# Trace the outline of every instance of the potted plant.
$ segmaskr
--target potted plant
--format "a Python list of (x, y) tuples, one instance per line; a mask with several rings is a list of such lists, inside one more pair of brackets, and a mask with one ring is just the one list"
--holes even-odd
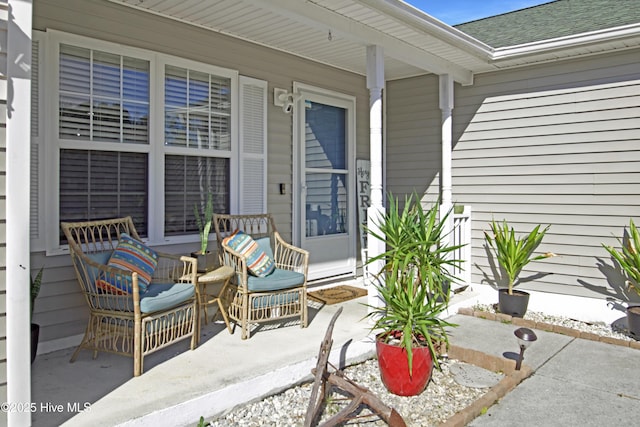
[(200, 242), (200, 250), (191, 254), (194, 257), (198, 259), (198, 272), (205, 272), (211, 270), (215, 264), (215, 258), (212, 252), (208, 250), (208, 242), (213, 220), (213, 198), (211, 193), (208, 193), (206, 202), (203, 208), (199, 209), (198, 203), (194, 204), (194, 215), (199, 232)]
[(439, 368), (437, 353), (440, 346), (448, 346), (447, 327), (456, 326), (439, 317), (448, 307), (448, 284), (456, 279), (449, 274), (447, 267), (457, 263), (449, 256), (460, 246), (447, 246), (442, 243), (445, 217), (439, 220), (439, 203), (425, 211), (416, 196), (409, 196), (401, 211), (398, 202), (390, 195), (389, 210), (376, 222), (379, 232), (367, 228), (374, 238), (384, 241), (386, 245), (385, 252), (368, 260), (368, 264), (383, 262), (380, 270), (376, 275), (376, 286), (382, 305), (378, 306), (369, 305), (368, 317), (374, 319), (372, 330), (376, 331), (376, 348), (382, 381), (391, 393), (406, 396), (417, 395), (424, 390), (431, 376), (433, 367)]
[[(626, 278), (627, 291), (635, 292), (640, 298), (640, 256), (638, 249), (640, 246), (640, 231), (635, 225), (632, 219), (630, 219), (629, 230), (628, 235), (626, 232), (623, 240), (617, 238), (622, 248), (621, 252), (610, 246), (603, 244), (603, 246), (615, 260), (623, 271)], [(629, 334), (637, 340), (640, 340), (640, 306), (634, 305), (629, 302), (626, 310)]]
[(39, 338), (39, 324), (33, 323), (33, 316), (35, 300), (38, 295), (40, 290), (44, 266), (38, 272), (35, 277), (33, 276), (30, 277), (30, 308), (31, 330), (31, 363), (33, 363), (36, 357)]
[(549, 230), (550, 225), (541, 230), (541, 225), (537, 225), (532, 231), (518, 238), (513, 227), (509, 227), (505, 219), (500, 224), (493, 220), (490, 225), (493, 236), (485, 231), (485, 239), (489, 247), (493, 249), (500, 267), (507, 277), (507, 289), (499, 288), (499, 312), (518, 317), (523, 317), (528, 307), (529, 293), (522, 291), (513, 291), (515, 282), (523, 268), (531, 262), (555, 256), (556, 255), (550, 252), (535, 256), (532, 255), (540, 244), (545, 234)]

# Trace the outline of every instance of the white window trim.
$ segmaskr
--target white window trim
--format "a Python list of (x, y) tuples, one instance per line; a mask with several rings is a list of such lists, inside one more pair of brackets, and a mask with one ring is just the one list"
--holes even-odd
[[(200, 241), (197, 234), (164, 237), (164, 179), (154, 179), (164, 176), (164, 155), (172, 154), (198, 155), (199, 150), (164, 146), (164, 65), (169, 64), (231, 78), (231, 150), (219, 153), (223, 157), (230, 157), (230, 212), (238, 211), (239, 129), (239, 75), (238, 71), (147, 50), (53, 30), (48, 30), (42, 41), (41, 49), (47, 52), (42, 64), (48, 72), (43, 76), (40, 91), (42, 110), (53, 114), (40, 114), (41, 127), (44, 131), (44, 156), (47, 160), (42, 162), (41, 174), (44, 182), (39, 195), (40, 215), (48, 218), (42, 232), (47, 256), (68, 253), (68, 246), (60, 246), (59, 237), (59, 208), (59, 149), (64, 148), (86, 148), (86, 144), (76, 141), (60, 140), (58, 130), (58, 110), (59, 52), (60, 44), (68, 44), (125, 55), (150, 61), (150, 121), (149, 134), (150, 144), (127, 144), (127, 151), (144, 152), (149, 153), (148, 235), (147, 242), (151, 245), (194, 243)], [(122, 151), (123, 143), (101, 143), (101, 149)], [(211, 151), (207, 150), (205, 154), (210, 155)], [(47, 115), (52, 119), (44, 120)]]

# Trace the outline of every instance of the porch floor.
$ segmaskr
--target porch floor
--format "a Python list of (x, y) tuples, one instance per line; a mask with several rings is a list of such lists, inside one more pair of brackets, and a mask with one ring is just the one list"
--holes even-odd
[[(320, 345), (332, 316), (342, 305), (344, 309), (334, 326), (331, 362), (337, 366), (368, 358), (374, 354), (374, 345), (369, 333), (367, 320), (363, 320), (366, 310), (367, 296), (335, 305), (323, 305), (310, 301), (309, 306), (309, 326), (303, 330), (297, 321), (286, 324), (265, 325), (254, 331), (248, 340), (241, 340), (239, 327), (232, 336), (221, 320), (202, 326), (201, 341), (196, 350), (190, 351), (188, 340), (145, 357), (143, 375), (133, 379), (133, 359), (101, 352), (94, 361), (90, 351), (82, 351), (74, 363), (68, 363), (74, 348), (38, 355), (32, 366), (32, 396), (38, 410), (31, 415), (34, 427), (103, 425), (114, 426), (155, 425), (168, 426), (195, 425), (201, 416), (209, 418), (237, 406), (287, 388), (302, 381), (311, 379), (311, 370), (315, 365)], [(454, 297), (466, 299), (472, 296), (465, 292)], [(361, 287), (361, 280), (348, 283)]]
[(99, 353), (97, 359), (92, 359), (92, 352), (82, 350), (74, 363), (69, 363), (74, 347), (38, 356), (32, 366), (32, 399), (38, 409), (32, 415), (32, 425), (38, 427), (65, 425), (72, 426), (101, 425), (182, 425), (195, 424), (201, 415), (207, 417), (277, 390), (286, 388), (309, 377), (331, 317), (341, 305), (345, 308), (336, 323), (333, 334), (335, 355), (343, 360), (369, 357), (373, 348), (372, 342), (366, 339), (369, 331), (367, 321), (362, 320), (366, 313), (366, 297), (334, 305), (323, 305), (310, 301), (308, 328), (301, 329), (297, 320), (286, 323), (265, 324), (253, 331), (249, 340), (241, 340), (239, 326), (231, 336), (221, 319), (207, 325), (203, 322), (199, 347), (190, 352), (188, 339), (144, 358), (144, 374), (133, 379), (133, 359), (107, 353)]

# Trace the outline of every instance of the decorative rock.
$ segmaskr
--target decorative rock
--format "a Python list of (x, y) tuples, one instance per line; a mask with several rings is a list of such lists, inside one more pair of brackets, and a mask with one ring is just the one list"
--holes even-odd
[[(471, 365), (465, 365), (453, 359), (442, 358), (440, 362), (442, 368), (441, 372), (434, 369), (432, 379), (423, 393), (417, 396), (409, 397), (396, 396), (387, 392), (381, 381), (376, 360), (369, 360), (361, 364), (346, 368), (344, 373), (358, 384), (369, 389), (388, 405), (394, 408), (401, 414), (408, 426), (430, 427), (439, 425), (450, 419), (455, 423), (447, 425), (464, 425), (470, 421), (461, 416), (456, 419), (463, 424), (456, 423), (453, 417), (455, 413), (471, 405), (482, 396), (487, 400), (485, 406), (491, 405), (496, 398), (493, 392), (487, 393), (492, 385), (499, 382), (500, 378), (483, 388), (470, 387), (459, 383), (461, 377), (479, 378), (481, 374), (476, 377), (475, 369), (482, 370)], [(311, 383), (288, 389), (281, 393), (231, 410), (207, 425), (214, 427), (227, 427), (302, 426), (311, 394)], [(528, 321), (543, 324), (550, 330), (554, 324), (581, 331), (587, 336), (611, 337), (616, 341), (626, 340), (631, 347), (640, 349), (640, 341), (636, 341), (624, 334), (613, 330), (609, 325), (583, 322), (558, 316), (551, 316), (540, 313), (528, 311), (524, 318)], [(346, 402), (338, 400), (342, 397), (332, 393), (329, 398), (323, 416), (323, 420), (336, 413)], [(366, 425), (367, 427), (386, 426), (386, 422), (372, 414), (360, 423), (350, 422), (350, 426)], [(472, 315), (495, 319), (495, 313), (490, 306), (477, 306)], [(499, 383), (510, 390), (518, 381)], [(530, 375), (525, 365), (519, 373), (524, 376)], [(457, 380), (455, 372), (464, 371)], [(359, 415), (370, 414), (365, 408)], [(485, 315), (479, 315), (478, 311), (487, 311)], [(490, 375), (499, 375), (482, 369)], [(461, 364), (464, 368), (453, 367)]]

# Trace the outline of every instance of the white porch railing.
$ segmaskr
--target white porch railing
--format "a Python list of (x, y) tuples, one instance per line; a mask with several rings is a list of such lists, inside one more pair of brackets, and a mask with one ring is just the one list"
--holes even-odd
[[(463, 213), (453, 213), (453, 245), (464, 245), (454, 252), (452, 258), (461, 261), (454, 267), (452, 272), (454, 276), (461, 280), (452, 288), (455, 289), (463, 286), (467, 286), (471, 284), (471, 206), (463, 206)], [(368, 274), (368, 269), (366, 263), (367, 259), (367, 251), (365, 248), (361, 253), (363, 268), (363, 277), (367, 286), (370, 282), (370, 278)]]
[(453, 253), (453, 259), (462, 261), (454, 267), (453, 272), (454, 276), (458, 277), (460, 281), (454, 288), (471, 285), (471, 206), (464, 206), (463, 212), (459, 214), (455, 213), (453, 215), (454, 220), (453, 231), (453, 245), (464, 245)]

